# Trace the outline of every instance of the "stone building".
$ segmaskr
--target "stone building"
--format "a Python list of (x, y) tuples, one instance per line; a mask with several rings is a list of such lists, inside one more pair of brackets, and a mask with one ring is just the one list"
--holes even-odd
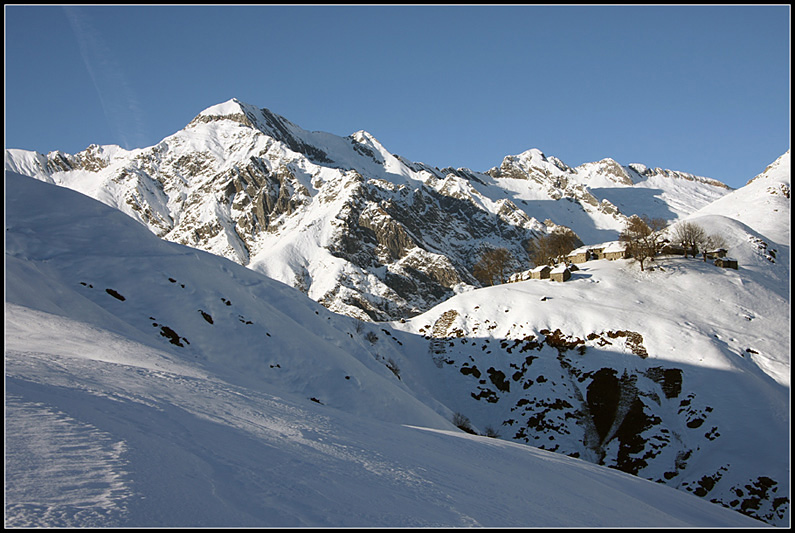
[(629, 257), (629, 254), (626, 248), (626, 244), (619, 241), (613, 241), (605, 244), (601, 251), (596, 254), (599, 259), (606, 259), (610, 260), (625, 259)]
[(531, 279), (547, 279), (550, 277), (551, 267), (547, 265), (542, 265), (535, 268), (530, 271)]
[(738, 264), (737, 260), (727, 257), (718, 257), (714, 263), (715, 265), (724, 268), (730, 268), (738, 270)]
[(549, 276), (552, 281), (565, 282), (571, 278), (571, 272), (565, 264), (561, 264), (552, 269)]

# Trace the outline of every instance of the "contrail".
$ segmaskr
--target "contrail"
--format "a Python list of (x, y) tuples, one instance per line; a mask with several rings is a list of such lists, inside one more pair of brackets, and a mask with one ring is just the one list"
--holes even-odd
[(96, 90), (107, 122), (114, 134), (120, 141), (120, 145), (126, 149), (142, 147), (147, 137), (144, 132), (142, 114), (134, 91), (124, 75), (123, 70), (115, 59), (110, 48), (106, 45), (101, 36), (92, 26), (88, 18), (75, 7), (65, 7), (64, 10), (77, 41), (83, 61)]

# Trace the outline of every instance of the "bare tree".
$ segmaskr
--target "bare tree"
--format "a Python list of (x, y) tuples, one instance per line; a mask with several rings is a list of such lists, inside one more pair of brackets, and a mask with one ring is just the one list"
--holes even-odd
[(500, 433), (495, 429), (491, 426), (487, 426), (483, 434), (485, 436), (493, 438), (498, 438), (500, 437)]
[(653, 259), (655, 255), (659, 252), (662, 245), (660, 234), (661, 230), (665, 228), (665, 221), (661, 219), (651, 219), (644, 215), (642, 216), (634, 215), (629, 218), (626, 229), (620, 234), (619, 240), (625, 244), (627, 250), (633, 259), (639, 262), (642, 272), (644, 269), (644, 264), (647, 259)]
[(577, 246), (581, 246), (582, 242), (573, 231), (567, 228), (553, 230), (549, 234), (537, 238), (531, 241), (527, 245), (527, 250), (531, 260), (538, 266), (546, 264), (551, 265), (563, 261), (568, 253), (575, 249)]
[(480, 259), (473, 267), (473, 276), (484, 285), (494, 285), (498, 283), (504, 283), (511, 258), (510, 252), (506, 248), (487, 249), (482, 255)]
[(474, 430), (468, 417), (459, 412), (454, 412), (452, 419), (452, 423), (459, 428), (468, 433), (475, 434), (477, 433)]
[(706, 233), (702, 227), (692, 222), (685, 221), (678, 224), (674, 227), (672, 237), (675, 242), (682, 245), (685, 251), (685, 257), (687, 257), (689, 251), (695, 257), (700, 247), (707, 237)]
[(399, 379), (401, 379), (400, 376), (400, 369), (397, 363), (391, 358), (389, 358), (386, 362), (385, 364), (390, 371), (392, 371), (395, 376)]
[(725, 240), (721, 234), (709, 234), (699, 225), (693, 222), (686, 221), (678, 224), (674, 227), (672, 237), (674, 241), (682, 245), (685, 250), (685, 257), (687, 257), (688, 249), (694, 258), (701, 251), (706, 262), (706, 253), (726, 246)]
[(717, 250), (723, 248), (727, 247), (725, 239), (722, 235), (718, 234), (709, 234), (704, 240), (702, 244), (702, 250), (704, 261), (706, 262), (708, 252)]

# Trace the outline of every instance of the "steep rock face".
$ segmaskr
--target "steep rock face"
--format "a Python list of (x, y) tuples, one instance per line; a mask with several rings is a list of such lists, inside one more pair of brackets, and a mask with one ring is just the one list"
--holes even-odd
[[(529, 267), (525, 244), (555, 226), (571, 227), (585, 242), (614, 239), (635, 207), (614, 205), (603, 181), (628, 189), (645, 179), (643, 172), (605, 160), (586, 169), (572, 167), (535, 149), (505, 158), (501, 165), (482, 174), (468, 169), (439, 169), (390, 154), (371, 134), (361, 131), (346, 137), (304, 130), (274, 113), (233, 99), (200, 112), (185, 128), (152, 147), (128, 152), (118, 147), (93, 146), (73, 156), (54, 151), (46, 156), (17, 150), (6, 150), (6, 168), (77, 190), (124, 211), (163, 238), (221, 255), (296, 287), (335, 310), (371, 321), (413, 316), (463, 289), (480, 285), (471, 271), (485, 250), (503, 247), (509, 251), (512, 271)], [(725, 188), (693, 178), (692, 183), (702, 196), (699, 204), (666, 211), (672, 219), (726, 193)]]
[(377, 179), (367, 180), (361, 179), (345, 189), (346, 197), (336, 217), (337, 228), (327, 247), (331, 254), (349, 263), (357, 269), (358, 276), (347, 276), (340, 281), (354, 292), (361, 292), (365, 283), (373, 283), (374, 279), (362, 280), (364, 274), (375, 272), (376, 282), (383, 285), (383, 295), (371, 289), (369, 296), (370, 306), (357, 305), (364, 309), (369, 319), (381, 320), (413, 315), (453, 295), (457, 287), (463, 284), (477, 285), (470, 271), (478, 255), (494, 236), (517, 257), (517, 266), (524, 253), (521, 244), (542, 230), (542, 226), (527, 216), (509, 219), (511, 211), (506, 214), (485, 212), (469, 201), (440, 193), (421, 184), (413, 187)]
[[(772, 524), (785, 523), (789, 512), (788, 481), (775, 466), (753, 458), (725, 455), (723, 445), (732, 450), (734, 438), (747, 439), (733, 431), (744, 417), (758, 411), (758, 405), (735, 409), (724, 403), (723, 393), (697, 385), (699, 371), (692, 366), (654, 357), (661, 349), (638, 331), (615, 329), (594, 331), (585, 335), (574, 335), (560, 329), (536, 328), (528, 324), (514, 323), (505, 336), (506, 323), (497, 315), (478, 321), (479, 309), (466, 311), (452, 306), (419, 328), (427, 340), (428, 352), (438, 371), (429, 373), (439, 390), (455, 390), (450, 402), (486, 433), (596, 463), (682, 490)], [(782, 427), (776, 416), (770, 417), (779, 426), (770, 433), (782, 436)]]

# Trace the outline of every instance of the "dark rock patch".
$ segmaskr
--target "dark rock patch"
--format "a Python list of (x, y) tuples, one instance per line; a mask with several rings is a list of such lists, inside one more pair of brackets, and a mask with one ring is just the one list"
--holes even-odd
[(125, 301), (125, 297), (113, 289), (107, 287), (106, 291), (108, 294), (121, 301)]

